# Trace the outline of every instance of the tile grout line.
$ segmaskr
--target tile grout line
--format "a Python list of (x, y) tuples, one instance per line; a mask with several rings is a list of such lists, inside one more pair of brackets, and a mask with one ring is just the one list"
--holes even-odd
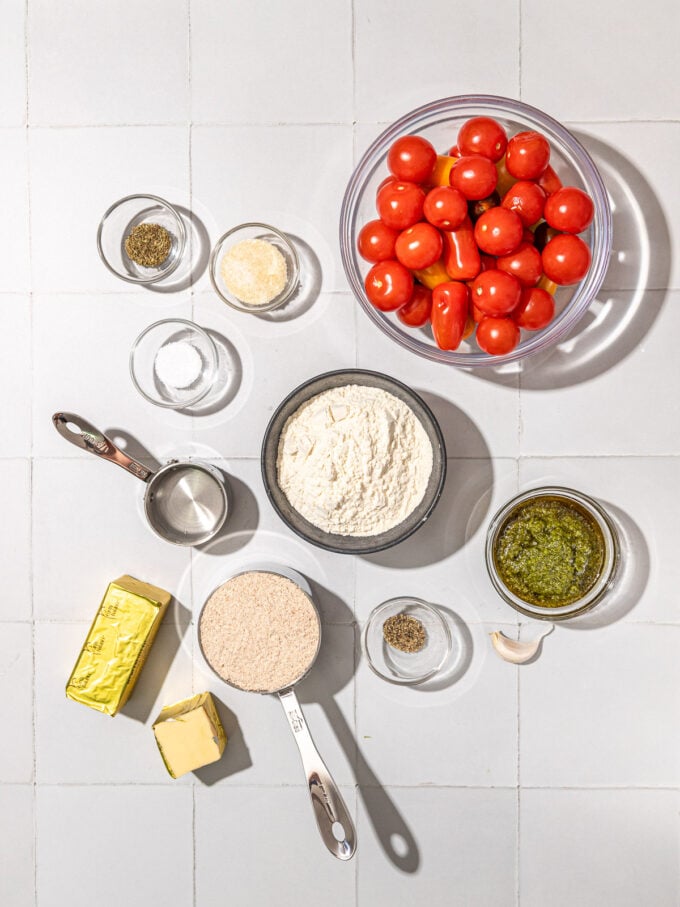
[(518, 0), (518, 99), (522, 101), (522, 89), (523, 85), (522, 60), (523, 53), (522, 40), (522, 36), (523, 0)]

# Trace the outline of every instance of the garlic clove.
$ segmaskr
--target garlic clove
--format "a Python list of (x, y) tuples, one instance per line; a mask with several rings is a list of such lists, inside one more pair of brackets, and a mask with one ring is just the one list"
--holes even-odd
[(500, 631), (495, 631), (489, 634), (493, 646), (496, 651), (504, 660), (514, 664), (523, 664), (531, 660), (538, 652), (542, 642), (543, 638), (551, 632), (553, 627), (545, 633), (534, 640), (523, 642), (514, 640), (506, 636)]

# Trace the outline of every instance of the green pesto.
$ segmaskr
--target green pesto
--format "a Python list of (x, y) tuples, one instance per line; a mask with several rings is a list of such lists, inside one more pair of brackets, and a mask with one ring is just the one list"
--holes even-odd
[(598, 579), (604, 562), (604, 540), (600, 528), (591, 516), (576, 505), (560, 499), (540, 498), (522, 504), (512, 513), (502, 529), (497, 540), (494, 555), (497, 570), (503, 582), (510, 591), (527, 603), (545, 607), (562, 607), (573, 603), (585, 595)]

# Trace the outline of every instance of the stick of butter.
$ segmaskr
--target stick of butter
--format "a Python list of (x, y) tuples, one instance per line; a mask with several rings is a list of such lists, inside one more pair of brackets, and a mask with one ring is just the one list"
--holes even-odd
[(131, 694), (171, 599), (170, 593), (126, 575), (110, 583), (98, 610), (66, 687), (67, 697), (111, 716), (116, 715)]
[(227, 741), (226, 735), (220, 720), (212, 696), (208, 691), (163, 708), (153, 725), (153, 730), (161, 756), (170, 775), (175, 778), (219, 760), (223, 754)]

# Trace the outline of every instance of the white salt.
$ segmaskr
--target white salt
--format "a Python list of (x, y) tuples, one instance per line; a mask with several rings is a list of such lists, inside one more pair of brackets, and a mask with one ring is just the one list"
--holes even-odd
[(202, 371), (203, 361), (200, 353), (191, 342), (183, 340), (168, 343), (159, 349), (155, 357), (154, 364), (155, 372), (159, 380), (167, 386), (177, 389), (182, 389), (191, 386), (199, 377)]

